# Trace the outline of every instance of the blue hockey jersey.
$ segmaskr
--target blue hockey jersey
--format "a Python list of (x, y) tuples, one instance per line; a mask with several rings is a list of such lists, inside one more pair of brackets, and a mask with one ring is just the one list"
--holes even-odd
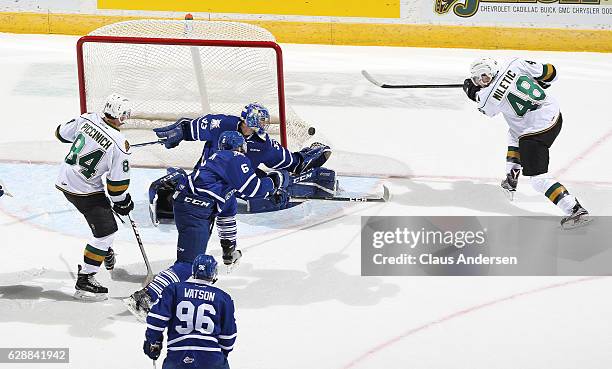
[(220, 202), (223, 203), (231, 199), (236, 191), (245, 197), (250, 198), (262, 198), (267, 196), (275, 190), (273, 180), (267, 177), (258, 178), (253, 169), (250, 160), (243, 154), (236, 151), (222, 150), (216, 152), (206, 159), (202, 161), (192, 173), (187, 178), (188, 183), (186, 187), (191, 193), (199, 195), (208, 195)]
[[(267, 167), (273, 169), (285, 169), (292, 172), (299, 163), (299, 156), (285, 148), (267, 134), (261, 136), (257, 134), (253, 134), (246, 139), (248, 149), (246, 155), (250, 160), (255, 169), (262, 163)], [(239, 131), (240, 118), (236, 116), (219, 114), (215, 115), (211, 114), (193, 119), (190, 123), (184, 139), (188, 141), (206, 141), (202, 157), (207, 158), (213, 153), (217, 151), (217, 143), (221, 134), (226, 131)]]
[(188, 363), (190, 368), (205, 368), (224, 361), (233, 348), (237, 333), (237, 329), (234, 314), (234, 303), (230, 296), (225, 292), (206, 281), (191, 278), (187, 281), (172, 284), (164, 288), (161, 298), (153, 305), (147, 317), (147, 329), (145, 335), (147, 342), (163, 341), (163, 333), (167, 328), (167, 347), (168, 353), (166, 361), (176, 362), (176, 367), (181, 367), (182, 363)]

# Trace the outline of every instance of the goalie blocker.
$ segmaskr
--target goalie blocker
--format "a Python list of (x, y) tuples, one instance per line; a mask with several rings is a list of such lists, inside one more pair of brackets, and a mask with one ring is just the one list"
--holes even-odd
[[(247, 199), (247, 212), (252, 213), (260, 213), (281, 210), (290, 206), (290, 197), (306, 199), (329, 199), (335, 196), (337, 188), (336, 174), (334, 170), (321, 167), (316, 167), (291, 178), (291, 182), (283, 192), (261, 199)], [(173, 204), (175, 189), (181, 178), (187, 175), (181, 168), (167, 168), (168, 174), (153, 182), (149, 188), (150, 214), (153, 224), (158, 225), (161, 221), (174, 219)]]

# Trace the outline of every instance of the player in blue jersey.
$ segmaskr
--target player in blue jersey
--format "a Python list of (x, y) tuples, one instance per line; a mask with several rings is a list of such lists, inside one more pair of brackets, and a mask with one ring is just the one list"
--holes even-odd
[(164, 289), (161, 297), (152, 307), (146, 318), (147, 327), (143, 349), (146, 355), (155, 361), (159, 358), (163, 345), (163, 333), (167, 328), (167, 355), (163, 363), (162, 369), (229, 369), (227, 357), (232, 350), (237, 336), (237, 331), (234, 314), (234, 304), (230, 296), (219, 288), (213, 286), (217, 279), (217, 263), (211, 255), (200, 254), (195, 259), (192, 265), (190, 278), (186, 281), (172, 284)]
[(205, 141), (202, 158), (208, 158), (216, 149), (216, 144), (221, 133), (227, 131), (238, 131), (244, 136), (247, 142), (247, 150), (246, 154), (255, 169), (262, 163), (270, 169), (284, 169), (295, 174), (299, 174), (313, 167), (320, 167), (331, 156), (331, 149), (327, 146), (318, 144), (310, 148), (305, 148), (298, 152), (292, 152), (282, 146), (275, 140), (269, 137), (265, 130), (270, 122), (270, 113), (262, 104), (252, 103), (244, 107), (240, 117), (231, 115), (217, 114), (210, 114), (193, 119), (182, 118), (172, 125), (154, 129), (158, 137), (164, 140), (164, 145), (169, 149), (178, 146), (181, 141)]
[[(320, 198), (331, 197), (335, 192), (335, 172), (324, 168), (318, 169), (327, 161), (331, 154), (331, 150), (328, 145), (314, 144), (297, 152), (292, 152), (282, 146), (268, 135), (265, 130), (270, 121), (270, 114), (265, 107), (257, 103), (251, 103), (244, 107), (240, 117), (231, 115), (211, 114), (192, 119), (182, 118), (175, 123), (166, 127), (155, 129), (157, 136), (164, 141), (164, 145), (169, 149), (178, 146), (181, 141), (204, 141), (202, 158), (207, 158), (218, 149), (212, 143), (217, 142), (219, 136), (226, 131), (238, 131), (244, 136), (247, 143), (247, 150), (245, 154), (250, 160), (259, 177), (265, 176), (265, 172), (257, 168), (262, 164), (271, 169), (284, 169), (294, 174), (293, 185), (288, 190), (290, 195), (301, 197), (311, 197)], [(162, 188), (157, 201), (153, 200), (161, 182), (157, 182), (157, 188), (153, 189), (151, 194), (152, 216), (156, 222), (157, 214), (167, 218), (171, 216), (171, 204), (167, 204), (172, 188), (168, 191)], [(277, 210), (286, 207), (288, 203), (276, 205), (263, 200), (252, 202), (262, 206), (261, 211)]]
[(244, 137), (236, 131), (226, 131), (219, 136), (218, 150), (200, 163), (192, 173), (188, 175), (180, 170), (169, 175), (176, 184), (176, 190), (173, 195), (174, 203), (174, 218), (178, 233), (176, 262), (169, 268), (159, 273), (145, 289), (138, 291), (125, 300), (129, 310), (142, 319), (148, 310), (150, 303), (156, 301), (165, 287), (174, 282), (184, 281), (190, 276), (192, 263), (196, 256), (205, 252), (215, 219), (223, 253), (223, 263), (229, 267), (237, 263), (242, 254), (236, 247), (237, 226), (236, 222), (237, 204), (235, 193), (247, 198), (269, 198), (280, 203), (286, 196), (285, 192), (289, 179), (289, 173), (283, 170), (270, 172), (267, 176), (261, 178), (256, 175), (248, 158), (244, 155), (246, 144)]

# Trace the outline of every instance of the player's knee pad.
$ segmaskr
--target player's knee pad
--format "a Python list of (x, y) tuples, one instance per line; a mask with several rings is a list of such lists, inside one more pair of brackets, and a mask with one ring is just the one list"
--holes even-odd
[(104, 237), (94, 237), (89, 240), (89, 244), (99, 250), (107, 251), (112, 245), (115, 237), (115, 233), (113, 233), (109, 235)]
[(291, 197), (308, 198), (322, 198), (322, 199), (334, 197), (336, 193), (337, 187), (336, 174), (334, 170), (321, 167), (312, 169), (292, 178), (291, 183), (288, 188), (288, 192)]
[(544, 174), (535, 175), (530, 177), (530, 181), (532, 186), (537, 192), (541, 193), (545, 193), (555, 182), (555, 180), (548, 173), (544, 173)]

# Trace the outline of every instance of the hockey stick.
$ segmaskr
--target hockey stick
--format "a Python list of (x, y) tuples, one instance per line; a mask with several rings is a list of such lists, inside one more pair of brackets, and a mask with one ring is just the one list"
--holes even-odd
[(146, 142), (130, 145), (130, 147), (140, 147), (152, 145), (159, 144), (164, 144), (165, 140), (161, 140), (161, 139), (159, 140)]
[[(383, 185), (383, 197), (368, 197), (370, 196), (362, 197), (336, 197), (321, 199), (312, 198), (312, 200), (336, 201), (355, 202), (388, 202), (390, 198), (390, 193), (387, 187)], [(301, 200), (308, 200), (311, 198), (306, 198), (292, 197), (292, 199)]]
[(400, 88), (404, 89), (409, 88), (462, 88), (464, 84), (426, 84), (416, 85), (412, 84), (406, 85), (393, 85), (382, 83), (378, 81), (366, 71), (362, 69), (361, 73), (367, 80), (373, 84), (382, 88)]
[(137, 226), (129, 213), (127, 216), (129, 220), (142, 255), (144, 260), (147, 271), (147, 275), (143, 283), (143, 287), (147, 285), (153, 280), (153, 275), (151, 267), (143, 245), (140, 235), (138, 231)]

